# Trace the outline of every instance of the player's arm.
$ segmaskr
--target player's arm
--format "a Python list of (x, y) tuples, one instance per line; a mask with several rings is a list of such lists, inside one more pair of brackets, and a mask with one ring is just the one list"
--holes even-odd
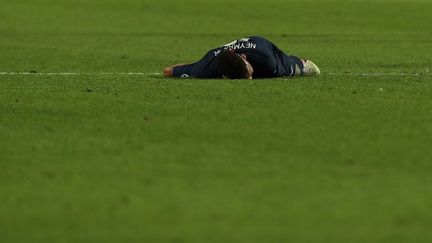
[(176, 64), (165, 68), (163, 72), (163, 73), (165, 77), (172, 77), (173, 75), (173, 69), (176, 67), (188, 65), (192, 64), (190, 63), (186, 63), (184, 64)]
[(211, 76), (208, 72), (208, 68), (207, 67), (212, 60), (214, 59), (215, 55), (215, 54), (214, 50), (210, 50), (204, 57), (197, 61), (192, 63), (184, 64), (178, 64), (167, 67), (164, 70), (164, 76), (169, 77), (175, 77), (188, 78), (192, 77), (199, 78), (208, 78)]

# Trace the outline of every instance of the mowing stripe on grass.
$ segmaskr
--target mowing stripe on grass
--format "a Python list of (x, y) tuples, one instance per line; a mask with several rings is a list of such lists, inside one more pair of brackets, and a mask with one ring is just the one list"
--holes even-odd
[[(0, 75), (6, 76), (23, 75), (46, 76), (77, 76), (98, 75), (105, 76), (103, 75), (110, 76), (162, 76), (162, 73), (154, 72), (145, 73), (143, 72), (48, 72), (44, 73), (28, 72), (0, 72)], [(320, 75), (327, 76), (378, 76), (376, 77), (383, 76), (432, 76), (432, 73), (428, 72), (410, 73), (397, 73), (393, 72), (389, 73), (324, 73)]]
[(322, 74), (320, 75), (333, 76), (432, 76), (432, 73), (427, 73), (428, 72), (424, 73), (328, 73)]

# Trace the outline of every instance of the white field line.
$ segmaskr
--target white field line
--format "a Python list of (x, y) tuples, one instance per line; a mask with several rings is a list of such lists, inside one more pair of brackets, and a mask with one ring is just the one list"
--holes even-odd
[[(162, 76), (162, 73), (152, 72), (148, 73), (144, 72), (46, 72), (42, 73), (26, 72), (0, 72), (0, 76), (17, 76), (21, 75), (36, 76)], [(432, 76), (432, 72), (426, 71), (427, 72), (415, 73), (404, 72), (398, 73), (394, 72), (386, 73), (379, 73), (381, 72), (373, 73), (324, 73), (320, 75), (327, 76), (371, 76), (375, 77), (394, 76)]]
[(136, 76), (157, 75), (162, 75), (162, 73), (153, 73), (133, 72), (49, 72), (43, 73), (23, 72), (0, 72), (0, 75), (12, 75), (10, 76), (17, 75), (24, 75), (45, 76), (70, 76), (91, 75), (99, 75), (104, 76), (102, 75), (111, 76)]

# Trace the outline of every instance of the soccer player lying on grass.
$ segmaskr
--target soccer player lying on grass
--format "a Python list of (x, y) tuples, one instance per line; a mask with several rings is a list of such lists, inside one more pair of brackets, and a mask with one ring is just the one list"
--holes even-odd
[(312, 61), (286, 54), (270, 41), (258, 36), (254, 36), (246, 38), (239, 39), (231, 43), (209, 51), (202, 59), (194, 63), (188, 64), (179, 64), (164, 68), (164, 76), (168, 77), (197, 78), (220, 78), (239, 79), (268, 78), (283, 77), (305, 75), (317, 75), (321, 73), (319, 69)]

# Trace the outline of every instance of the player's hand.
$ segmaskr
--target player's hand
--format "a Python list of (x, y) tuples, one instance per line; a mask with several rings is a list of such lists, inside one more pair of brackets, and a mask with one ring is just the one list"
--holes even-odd
[(173, 73), (172, 75), (172, 69), (174, 68), (170, 67), (166, 67), (163, 72), (164, 76), (167, 77), (172, 77)]

